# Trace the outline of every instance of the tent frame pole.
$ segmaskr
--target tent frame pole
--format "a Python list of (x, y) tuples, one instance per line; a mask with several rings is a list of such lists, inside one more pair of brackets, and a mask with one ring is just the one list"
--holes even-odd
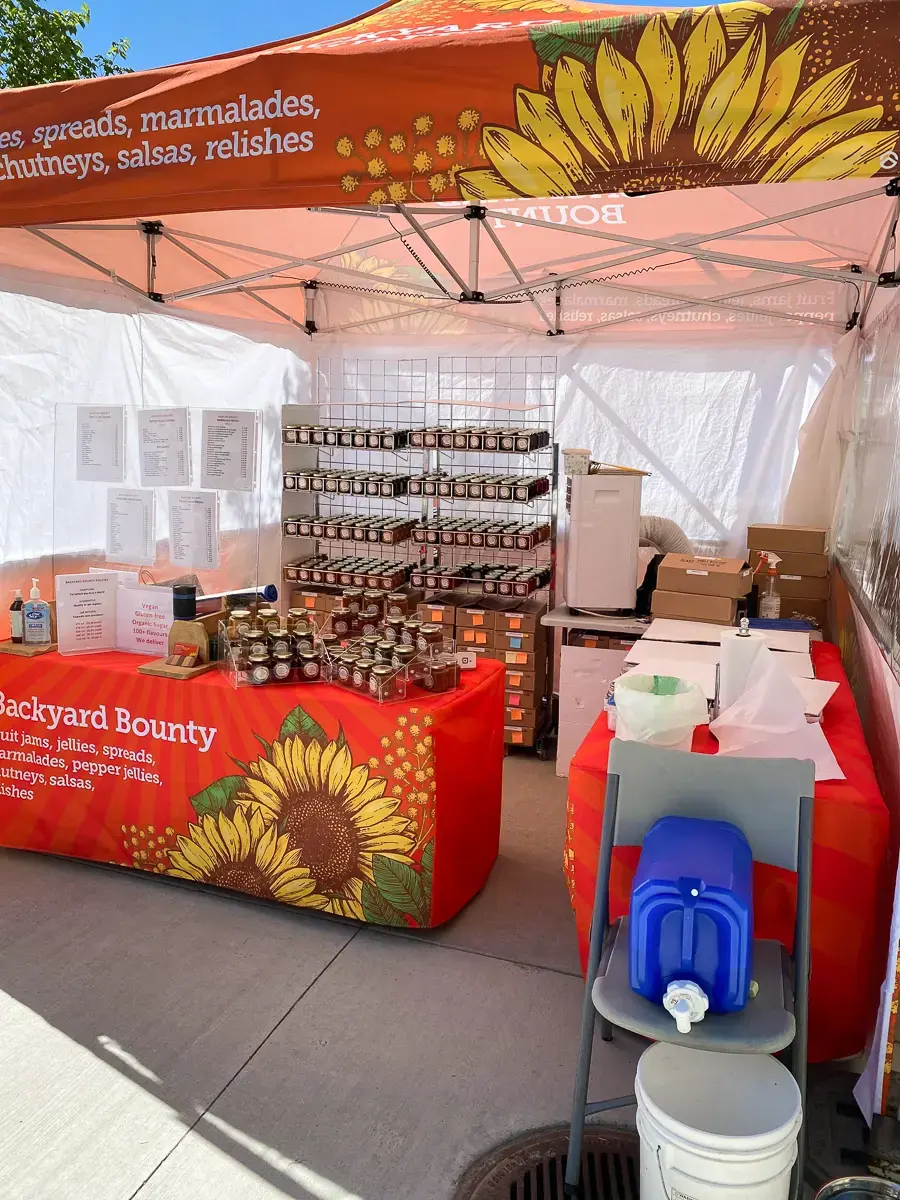
[[(895, 238), (897, 223), (900, 216), (900, 195), (894, 201), (875, 269), (876, 275), (880, 276), (892, 242)], [(858, 322), (861, 332), (864, 328), (866, 320), (877, 290), (877, 284), (869, 287), (864, 301), (861, 307)]]

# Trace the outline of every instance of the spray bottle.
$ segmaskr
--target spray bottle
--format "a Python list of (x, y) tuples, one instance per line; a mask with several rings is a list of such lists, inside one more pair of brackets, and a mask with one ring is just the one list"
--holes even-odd
[(780, 557), (773, 553), (765, 552), (767, 582), (765, 592), (761, 595), (759, 603), (759, 616), (764, 619), (779, 619), (781, 612), (781, 599), (777, 587), (777, 566), (781, 561)]

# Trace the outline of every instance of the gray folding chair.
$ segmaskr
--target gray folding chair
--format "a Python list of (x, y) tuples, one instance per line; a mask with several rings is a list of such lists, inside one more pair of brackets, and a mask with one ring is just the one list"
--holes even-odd
[[(615, 1025), (654, 1041), (673, 1042), (700, 1050), (776, 1054), (790, 1046), (790, 1068), (799, 1087), (805, 1115), (806, 1101), (808, 984), (810, 967), (810, 918), (814, 769), (812, 761), (723, 757), (672, 751), (614, 739), (610, 748), (607, 785), (590, 939), (586, 985), (565, 1184), (567, 1195), (578, 1194), (585, 1116), (633, 1104), (634, 1095), (588, 1104), (587, 1099), (595, 1019), (599, 1017), (602, 1039), (610, 1042)], [(678, 1033), (674, 1020), (664, 1009), (632, 991), (629, 981), (627, 917), (609, 928), (609, 880), (613, 847), (640, 845), (656, 820), (669, 815), (730, 821), (745, 833), (755, 860), (796, 872), (799, 882), (792, 962), (779, 942), (754, 939), (752, 976), (760, 988), (742, 1013), (708, 1014), (686, 1036)], [(791, 1192), (796, 1198), (801, 1192), (805, 1154), (805, 1118)]]

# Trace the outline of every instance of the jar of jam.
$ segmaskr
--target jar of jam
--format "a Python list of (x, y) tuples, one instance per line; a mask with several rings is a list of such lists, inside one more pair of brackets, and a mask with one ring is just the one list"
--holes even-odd
[(333, 656), (336, 652), (340, 650), (339, 638), (333, 633), (322, 633), (317, 639), (319, 646), (324, 653), (329, 656)]
[(364, 657), (356, 660), (353, 666), (352, 679), (352, 686), (357, 690), (363, 692), (368, 692), (368, 685), (372, 670), (377, 665), (374, 659), (369, 657)]
[(296, 678), (295, 660), (291, 649), (288, 647), (282, 650), (278, 649), (272, 651), (272, 673), (274, 681), (282, 683), (294, 682)]
[(270, 652), (274, 657), (276, 653), (285, 651), (292, 655), (292, 634), (287, 629), (279, 628), (277, 632), (270, 632), (267, 636), (267, 644)]
[(333, 681), (338, 683), (343, 686), (348, 687), (352, 686), (353, 670), (358, 660), (356, 655), (351, 653), (347, 653), (338, 657), (333, 674)]
[(399, 643), (402, 639), (402, 634), (406, 619), (403, 615), (393, 615), (388, 617), (384, 629), (384, 637), (387, 641)]
[(350, 609), (345, 607), (334, 608), (332, 613), (331, 624), (333, 633), (339, 638), (347, 637), (350, 634), (354, 616)]
[(260, 608), (257, 613), (257, 628), (261, 628), (267, 634), (280, 631), (281, 626), (280, 617), (277, 609), (269, 608)]
[(383, 662), (391, 662), (396, 644), (391, 640), (385, 639), (378, 642), (375, 648), (374, 657), (376, 661)]
[(369, 695), (382, 702), (396, 698), (398, 693), (397, 678), (392, 667), (384, 664), (379, 664), (372, 668), (369, 678)]
[(366, 634), (362, 639), (363, 653), (365, 657), (374, 658), (376, 650), (381, 641), (384, 640), (383, 633), (377, 631), (370, 634)]
[(293, 633), (293, 647), (296, 654), (306, 651), (310, 651), (314, 649), (315, 636), (313, 628), (308, 622), (304, 623), (296, 622)]
[(459, 683), (459, 666), (454, 657), (447, 655), (438, 655), (426, 664), (421, 673), (417, 674), (415, 682), (424, 689), (436, 693), (445, 692), (455, 689)]
[(433, 652), (438, 648), (442, 648), (444, 637), (442, 624), (423, 624), (419, 630), (416, 642), (417, 649), (421, 652)]
[(343, 594), (343, 607), (347, 609), (352, 613), (359, 613), (363, 605), (363, 593), (361, 589), (346, 589)]
[(386, 598), (385, 609), (387, 616), (401, 616), (406, 617), (409, 612), (409, 600), (407, 595), (403, 593), (389, 593)]
[(252, 653), (255, 648), (260, 647), (267, 648), (267, 639), (266, 635), (262, 630), (251, 628), (241, 639), (241, 643), (245, 648), (248, 656)]
[(403, 625), (400, 640), (403, 645), (415, 647), (419, 631), (422, 625), (421, 619), (417, 617), (411, 617), (406, 620)]
[(411, 645), (399, 645), (394, 647), (391, 662), (394, 669), (399, 670), (412, 664), (418, 653), (416, 647)]
[(229, 640), (238, 641), (246, 637), (254, 626), (253, 617), (250, 609), (244, 608), (236, 608), (231, 611), (228, 630)]
[(321, 677), (322, 665), (319, 653), (314, 650), (300, 652), (298, 670), (298, 679), (302, 682), (311, 682), (318, 681)]
[(286, 621), (287, 628), (290, 633), (294, 633), (299, 624), (308, 625), (308, 617), (306, 609), (292, 608), (288, 610)]
[(262, 686), (268, 684), (272, 677), (273, 664), (268, 649), (263, 643), (254, 647), (249, 651), (247, 660), (248, 676), (250, 683), (255, 686)]

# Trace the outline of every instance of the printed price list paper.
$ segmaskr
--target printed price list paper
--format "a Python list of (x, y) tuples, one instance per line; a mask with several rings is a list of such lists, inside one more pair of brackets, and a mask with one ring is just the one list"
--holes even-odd
[(106, 407), (78, 406), (76, 417), (76, 479), (80, 482), (102, 482), (120, 485), (124, 480), (125, 448), (125, 419), (123, 407)]
[(191, 482), (190, 424), (188, 410), (184, 408), (167, 409), (143, 409), (138, 412), (139, 452), (142, 487), (188, 487)]
[(202, 415), (201, 472), (200, 484), (201, 488), (221, 491), (252, 491), (255, 483), (257, 414), (252, 411), (207, 410)]
[(116, 621), (118, 580), (115, 572), (103, 573), (93, 573), (56, 576), (58, 644), (60, 654), (81, 654), (116, 649)]
[(168, 493), (169, 501), (170, 560), (173, 566), (201, 569), (217, 569), (219, 565), (219, 542), (218, 497), (215, 492), (177, 490)]
[(153, 490), (109, 488), (107, 494), (107, 520), (106, 557), (108, 561), (138, 565), (152, 565), (155, 557), (155, 499)]

